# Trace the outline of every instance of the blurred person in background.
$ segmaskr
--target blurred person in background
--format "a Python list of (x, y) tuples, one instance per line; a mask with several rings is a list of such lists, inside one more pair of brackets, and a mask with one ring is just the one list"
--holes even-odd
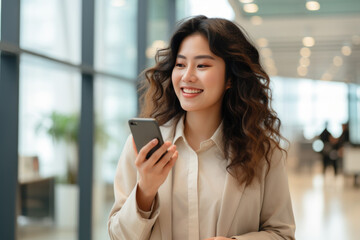
[(146, 155), (157, 144), (157, 140), (151, 141), (136, 153), (133, 146), (133, 138), (129, 136), (119, 161), (114, 182), (115, 201), (109, 217), (108, 226), (110, 238), (114, 240), (166, 240), (191, 239), (222, 240), (231, 239), (246, 240), (295, 239), (295, 225), (287, 178), (284, 154), (285, 150), (280, 146), (280, 120), (270, 106), (271, 95), (269, 77), (260, 65), (258, 52), (238, 26), (228, 20), (198, 16), (183, 21), (172, 37), (168, 48), (158, 50), (156, 58), (157, 62), (155, 66), (145, 71), (147, 83), (141, 116), (154, 118), (158, 121), (165, 143), (146, 160)]
[(334, 149), (336, 150), (337, 156), (337, 165), (338, 169), (342, 170), (343, 161), (344, 155), (344, 146), (349, 143), (350, 139), (349, 138), (349, 127), (348, 123), (343, 123), (342, 126), (342, 133), (339, 138), (337, 138), (334, 145)]
[(325, 121), (325, 127), (324, 129), (319, 136), (319, 138), (323, 143), (323, 148), (321, 152), (320, 152), (322, 156), (323, 172), (324, 176), (328, 167), (332, 166), (334, 170), (334, 174), (337, 175), (338, 171), (338, 163), (337, 165), (338, 155), (337, 150), (335, 147), (336, 140), (330, 132), (329, 133), (328, 127), (329, 123)]

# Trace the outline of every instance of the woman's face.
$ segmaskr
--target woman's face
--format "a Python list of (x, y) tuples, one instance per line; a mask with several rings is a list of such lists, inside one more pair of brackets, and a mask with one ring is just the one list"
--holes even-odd
[(181, 44), (178, 52), (175, 65), (172, 72), (172, 82), (177, 96), (183, 109), (188, 112), (209, 111), (216, 111), (220, 112), (224, 93), (226, 89), (225, 72), (225, 63), (223, 59), (213, 54), (210, 50), (207, 39), (202, 35), (197, 33), (189, 36), (184, 39)]

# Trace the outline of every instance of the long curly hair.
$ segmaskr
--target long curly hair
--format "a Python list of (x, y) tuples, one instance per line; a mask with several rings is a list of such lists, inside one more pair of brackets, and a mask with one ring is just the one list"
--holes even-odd
[(280, 133), (280, 120), (270, 105), (271, 98), (270, 79), (268, 75), (260, 64), (259, 53), (250, 41), (244, 30), (230, 21), (218, 18), (208, 18), (202, 15), (183, 20), (173, 35), (167, 48), (158, 50), (155, 57), (156, 65), (144, 71), (145, 79), (140, 100), (142, 117), (151, 117), (156, 119), (161, 126), (173, 118), (176, 122), (186, 113), (182, 108), (173, 88), (171, 77), (180, 45), (186, 37), (195, 33), (199, 33), (206, 37), (211, 51), (225, 61), (225, 79), (229, 79), (231, 87), (225, 91), (222, 104), (223, 134), (223, 147), (225, 154), (225, 158), (231, 160), (226, 170), (238, 179), (239, 184), (245, 183), (250, 184), (254, 178), (259, 176), (264, 160), (270, 167), (272, 155), (275, 149), (287, 152), (280, 146), (280, 142), (283, 138)]

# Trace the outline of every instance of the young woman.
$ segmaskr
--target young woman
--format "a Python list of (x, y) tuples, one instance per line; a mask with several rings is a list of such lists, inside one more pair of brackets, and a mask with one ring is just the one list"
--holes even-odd
[(269, 77), (260, 65), (258, 52), (237, 25), (227, 20), (198, 16), (186, 20), (181, 23), (171, 39), (169, 47), (158, 51), (156, 65), (145, 72), (147, 86), (143, 101), (142, 116), (155, 118), (161, 126), (161, 130), (165, 143), (149, 159), (145, 159), (146, 154), (157, 144), (157, 140), (153, 140), (136, 153), (131, 135), (127, 140), (120, 158), (114, 183), (115, 203), (111, 211), (108, 224), (110, 239), (125, 239), (129, 240), (146, 239), (156, 240), (237, 239), (241, 240), (294, 239), (295, 226), (284, 161), (280, 144), (280, 121), (270, 106)]

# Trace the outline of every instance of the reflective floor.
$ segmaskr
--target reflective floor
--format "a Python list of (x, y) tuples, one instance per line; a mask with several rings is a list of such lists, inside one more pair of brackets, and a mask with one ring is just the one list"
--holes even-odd
[(289, 182), (293, 203), (294, 212), (297, 226), (296, 235), (296, 239), (301, 240), (307, 240), (311, 239), (324, 240), (340, 239), (345, 240), (360, 240), (360, 188), (354, 186), (354, 178), (350, 176), (339, 175), (335, 177), (333, 173), (332, 169), (328, 169), (324, 176), (321, 172), (320, 166), (316, 166), (311, 173), (296, 173), (289, 174)]
[[(314, 239), (319, 240), (358, 240), (360, 236), (360, 187), (354, 187), (354, 181), (353, 177), (340, 175), (335, 177), (330, 168), (324, 176), (321, 172), (321, 166), (315, 164), (311, 170), (300, 172), (302, 173), (289, 173), (289, 182), (293, 203), (294, 212), (297, 226), (296, 239), (301, 240), (310, 240)], [(24, 226), (19, 228), (19, 232), (18, 239), (29, 240), (73, 240), (77, 239), (77, 232), (69, 230), (59, 230), (55, 228), (40, 224), (41, 225)], [(108, 239), (106, 228), (106, 218), (108, 213), (106, 212), (101, 223), (96, 225), (96, 229), (93, 235), (93, 240), (104, 240)], [(110, 207), (111, 203), (107, 205)]]

